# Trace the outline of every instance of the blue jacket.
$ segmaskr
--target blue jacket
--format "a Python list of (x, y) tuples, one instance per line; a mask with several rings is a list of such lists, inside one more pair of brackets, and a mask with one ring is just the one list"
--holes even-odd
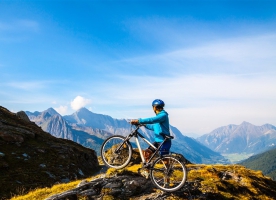
[(162, 111), (158, 113), (155, 117), (147, 118), (141, 118), (139, 119), (139, 123), (144, 124), (146, 124), (146, 128), (150, 130), (154, 131), (155, 135), (155, 142), (162, 142), (164, 139), (162, 135), (160, 135), (160, 133), (167, 134), (165, 135), (170, 135), (169, 121), (168, 114), (166, 111), (162, 110)]

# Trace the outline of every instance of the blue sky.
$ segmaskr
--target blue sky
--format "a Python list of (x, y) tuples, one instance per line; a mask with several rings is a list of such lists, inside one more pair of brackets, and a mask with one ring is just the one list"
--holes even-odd
[(84, 105), (93, 112), (110, 115), (115, 118), (136, 118), (153, 116), (151, 105), (152, 100), (159, 98), (165, 101), (171, 124), (177, 127), (184, 134), (194, 136), (209, 132), (218, 127), (230, 124), (239, 124), (246, 121), (256, 125), (271, 124), (276, 126), (276, 1), (190, 1), (55, 1), (24, 1), (0, 1), (0, 105), (14, 112), (21, 111), (42, 111), (52, 107), (63, 115), (71, 114)]

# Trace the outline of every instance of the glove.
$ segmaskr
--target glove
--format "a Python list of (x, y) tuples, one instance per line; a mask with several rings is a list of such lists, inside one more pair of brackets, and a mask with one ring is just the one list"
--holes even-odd
[(139, 120), (137, 119), (132, 119), (130, 123), (135, 125), (139, 124)]

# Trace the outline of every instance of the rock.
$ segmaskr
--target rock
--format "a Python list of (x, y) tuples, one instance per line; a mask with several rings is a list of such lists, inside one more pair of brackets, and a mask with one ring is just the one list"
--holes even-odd
[(84, 174), (81, 169), (78, 169), (78, 173), (82, 176), (84, 176)]
[(119, 182), (114, 182), (108, 183), (108, 184), (103, 187), (105, 188), (119, 188), (123, 186), (123, 184), (120, 180)]
[(9, 164), (7, 162), (3, 161), (0, 160), (0, 168), (8, 168), (9, 166)]
[(23, 120), (27, 122), (32, 122), (30, 120), (24, 111), (20, 111), (16, 113), (16, 116)]
[(54, 195), (45, 199), (46, 200), (66, 200), (64, 199), (69, 200), (75, 200), (79, 199), (77, 197), (77, 192), (74, 190), (70, 190), (66, 192), (60, 194)]
[(11, 133), (9, 132), (10, 133), (4, 132), (0, 132), (0, 139), (1, 137), (4, 141), (9, 142), (21, 143), (24, 142), (24, 138), (18, 134)]
[(65, 199), (65, 196), (67, 199), (75, 197), (74, 195), (80, 196), (86, 199), (96, 199), (100, 196), (111, 195), (122, 199), (126, 199), (126, 197), (130, 197), (134, 194), (140, 194), (148, 192), (152, 192), (154, 187), (151, 182), (151, 181), (139, 176), (121, 175), (123, 176), (117, 176), (106, 178), (98, 178), (89, 182), (85, 180), (81, 181), (75, 189), (67, 191), (63, 193), (49, 197), (47, 200), (54, 200), (61, 199), (61, 197)]
[(50, 176), (48, 177), (55, 179), (56, 178), (55, 175), (54, 175), (47, 171), (44, 172)]
[(4, 157), (6, 155), (4, 153), (0, 152), (0, 157)]
[(45, 150), (41, 149), (36, 149), (37, 152), (41, 153), (45, 153)]
[(77, 188), (82, 186), (86, 184), (87, 183), (89, 182), (86, 180), (82, 180), (77, 186)]
[(43, 168), (46, 168), (46, 166), (47, 165), (43, 164), (38, 165)]
[(24, 156), (26, 158), (31, 157), (27, 154), (25, 153), (21, 155)]
[(35, 133), (32, 132), (21, 128), (17, 128), (15, 129), (16, 131), (17, 132), (24, 135), (25, 136), (32, 137), (30, 138), (35, 138)]
[(69, 178), (68, 178), (61, 179), (61, 182), (64, 183), (69, 183), (70, 181), (70, 179)]
[(83, 191), (78, 194), (81, 196), (89, 196), (97, 194), (97, 192), (93, 189), (90, 189)]
[[(93, 149), (84, 147), (70, 140), (63, 139), (54, 137), (40, 128), (33, 122), (28, 122), (24, 120), (24, 115), (17, 115), (0, 106), (0, 150), (2, 154), (0, 156), (0, 199), (9, 199), (13, 196), (23, 194), (18, 189), (19, 184), (14, 181), (17, 180), (21, 181), (24, 186), (24, 193), (37, 188), (48, 187), (56, 183), (61, 183), (61, 179), (64, 179), (63, 182), (67, 182), (71, 180), (90, 177), (99, 171), (99, 165), (96, 153)], [(70, 164), (74, 162), (74, 166)]]

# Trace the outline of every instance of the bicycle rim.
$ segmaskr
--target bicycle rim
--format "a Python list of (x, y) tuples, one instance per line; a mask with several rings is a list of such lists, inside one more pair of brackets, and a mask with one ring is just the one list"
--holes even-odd
[(173, 192), (178, 190), (182, 188), (186, 181), (187, 175), (186, 168), (184, 164), (176, 158), (171, 156), (164, 156), (155, 160), (151, 169), (150, 173), (152, 182), (160, 189), (167, 192)]
[(132, 148), (129, 142), (127, 142), (123, 143), (125, 138), (125, 137), (119, 135), (117, 136), (112, 136), (105, 140), (101, 148), (101, 156), (104, 163), (108, 166), (114, 168), (119, 169), (123, 168), (128, 165), (131, 159), (132, 153)]

